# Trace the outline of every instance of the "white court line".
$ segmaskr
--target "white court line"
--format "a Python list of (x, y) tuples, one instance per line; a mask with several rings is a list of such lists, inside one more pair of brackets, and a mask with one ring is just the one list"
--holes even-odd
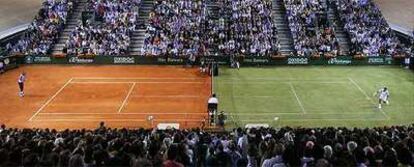
[(203, 98), (206, 96), (194, 95), (147, 95), (149, 96), (145, 95), (134, 95), (130, 97), (132, 97), (150, 98)]
[[(325, 119), (317, 118), (311, 119), (307, 118), (299, 119), (295, 118), (289, 119), (284, 119), (283, 118), (278, 120), (281, 120), (289, 122), (307, 121), (315, 121), (319, 120), (324, 121), (383, 121), (388, 119), (375, 119), (377, 118), (370, 119), (366, 119), (360, 118), (362, 119), (348, 118), (339, 118)], [(272, 119), (253, 119), (255, 120), (250, 119), (248, 120), (238, 120), (241, 122), (257, 123), (264, 122), (268, 122), (275, 121)]]
[(133, 84), (137, 82), (109, 82), (93, 81), (72, 81), (73, 84)]
[(291, 90), (293, 93), (296, 99), (296, 100), (298, 103), (304, 115), (305, 113), (306, 115), (306, 111), (303, 105), (296, 92), (294, 88), (292, 83), (289, 83), (289, 85), (291, 89)]
[(38, 119), (34, 121), (49, 122), (71, 122), (75, 121), (82, 122), (102, 122), (100, 121), (109, 122), (144, 122), (147, 120), (139, 119)]
[(42, 112), (44, 113), (39, 113), (39, 115), (207, 115), (207, 113), (173, 113), (169, 112), (151, 113), (146, 113), (148, 112), (142, 113), (128, 113), (124, 112), (118, 113), (61, 113), (63, 112), (55, 113), (46, 113)]
[[(251, 81), (248, 83), (260, 84), (265, 84), (265, 85), (273, 83), (289, 83), (293, 82), (308, 83), (326, 84), (347, 84), (350, 82), (346, 81), (299, 81), (301, 80), (295, 81), (283, 81), (276, 80), (274, 81), (263, 81), (251, 82)], [(240, 85), (244, 85), (247, 83), (241, 82), (229, 82), (225, 81), (223, 82), (219, 82), (219, 84), (233, 84)]]
[[(246, 81), (261, 81), (265, 80), (272, 81), (333, 81), (331, 80), (338, 81), (346, 81), (346, 78), (341, 78), (333, 77), (327, 78), (309, 79), (304, 79), (286, 78), (282, 78), (268, 77), (264, 77), (262, 78), (248, 78), (244, 79), (236, 78), (223, 79), (223, 80)], [(344, 80), (339, 80), (342, 79)]]
[(171, 82), (150, 82), (145, 81), (133, 82), (125, 82), (113, 81), (115, 82), (107, 81), (74, 81), (71, 83), (78, 84), (131, 84), (135, 83), (146, 84), (170, 84), (174, 83), (183, 84), (203, 84), (206, 82), (187, 82), (183, 81)]
[(203, 80), (206, 78), (197, 78), (179, 77), (175, 78), (171, 77), (135, 77), (127, 78), (129, 77), (120, 78), (122, 77), (117, 78), (103, 77), (76, 77), (72, 79), (79, 80), (146, 80), (159, 79), (172, 80), (176, 79), (181, 80)]
[(279, 96), (265, 96), (267, 95), (261, 96), (262, 95), (257, 96), (253, 95), (253, 96), (248, 95), (242, 96), (241, 96), (236, 95), (232, 97), (239, 98), (275, 98)]
[(32, 115), (33, 116), (29, 118), (29, 121), (32, 121), (34, 117), (40, 113), (55, 97), (62, 91), (63, 91), (63, 89), (69, 85), (73, 79), (74, 78), (72, 78), (68, 80), (57, 92), (44, 103), (43, 106), (42, 106)]
[(343, 120), (352, 121), (382, 121), (387, 120), (389, 119), (372, 118), (367, 119), (365, 118), (329, 118), (325, 119), (317, 118), (311, 119), (313, 118), (305, 118), (303, 119), (284, 119), (284, 121), (288, 121), (292, 122), (292, 121), (296, 122), (301, 121), (313, 121), (317, 120), (326, 121), (324, 120), (329, 121), (345, 121)]
[(372, 100), (364, 90), (351, 78), (348, 78), (351, 83), (356, 87), (357, 87), (357, 88), (363, 95), (364, 93), (364, 97), (365, 96), (367, 100), (369, 100), (373, 103), (371, 100)]
[[(376, 104), (371, 98), (353, 79), (349, 77), (350, 78), (348, 78), (351, 83), (358, 88), (358, 89), (361, 93), (365, 95), (366, 99), (370, 101), (373, 105), (377, 105)], [(388, 121), (390, 118), (384, 111), (380, 109), (381, 113), (387, 118)]]
[(135, 83), (146, 84), (175, 84), (173, 83), (182, 84), (204, 84), (207, 82), (197, 82), (193, 81), (195, 82), (187, 81), (179, 81), (163, 82), (144, 82), (140, 81)]
[(128, 100), (130, 95), (131, 95), (132, 92), (135, 87), (136, 83), (133, 83), (128, 92), (128, 93), (122, 103), (122, 104), (118, 110), (118, 113), (122, 113), (121, 112), (127, 102), (127, 100)]
[[(303, 113), (291, 112), (293, 113), (229, 113), (226, 115), (231, 115), (248, 116), (263, 116), (280, 115), (303, 115)], [(341, 114), (335, 113), (306, 113), (309, 115), (333, 115), (337, 116), (350, 115), (370, 115), (375, 113), (371, 113), (365, 112), (363, 113), (339, 113)]]
[[(291, 113), (227, 113), (227, 115), (231, 115), (244, 116), (260, 116), (265, 115), (263, 116), (274, 115), (301, 115), (304, 113), (293, 112)], [(251, 112), (255, 112), (254, 110)], [(261, 111), (256, 111), (259, 112)]]
[[(72, 113), (74, 112), (69, 113), (65, 113), (61, 112), (57, 113), (49, 113), (41, 112), (43, 113), (39, 113), (39, 115), (207, 115), (207, 113), (179, 113), (163, 112), (151, 113), (147, 112), (143, 113), (128, 113), (124, 112), (118, 113)], [(281, 115), (302, 115), (302, 113), (297, 113), (291, 112), (293, 113), (226, 113), (226, 115), (248, 116), (256, 116)], [(308, 115), (334, 115), (338, 116), (347, 115), (363, 115), (374, 114), (370, 112), (371, 113), (365, 112), (367, 113), (340, 113), (342, 114), (334, 113), (308, 113)]]
[[(148, 120), (144, 119), (85, 119), (79, 118), (81, 119), (36, 119), (35, 121), (49, 122), (53, 122), (57, 121), (62, 122), (71, 122), (75, 121), (82, 122), (99, 122), (103, 121), (108, 122), (145, 122)], [(155, 118), (154, 121), (159, 122), (203, 122), (203, 119), (159, 119)]]

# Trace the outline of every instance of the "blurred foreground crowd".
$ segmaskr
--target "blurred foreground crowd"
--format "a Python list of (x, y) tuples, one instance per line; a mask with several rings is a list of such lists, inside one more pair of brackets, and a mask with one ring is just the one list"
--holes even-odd
[(227, 166), (231, 167), (240, 166), (256, 167), (313, 166), (325, 167), (336, 166), (413, 166), (414, 140), (414, 126), (400, 126), (365, 128), (295, 128), (285, 127), (278, 129), (268, 128), (248, 129), (238, 128), (231, 131), (217, 132), (208, 132), (198, 129), (179, 130), (169, 129), (165, 130), (149, 129), (118, 129), (106, 128), (103, 121), (98, 128), (94, 130), (79, 129), (58, 131), (53, 129), (23, 129), (7, 128), (4, 124), (0, 128), (0, 166), (65, 166), (76, 167), (83, 166), (87, 167), (98, 166), (164, 166), (169, 167), (192, 166)]

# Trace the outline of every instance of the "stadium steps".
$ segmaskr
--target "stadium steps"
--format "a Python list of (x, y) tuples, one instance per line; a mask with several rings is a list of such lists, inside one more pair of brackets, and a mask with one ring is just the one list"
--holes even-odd
[(70, 33), (74, 30), (81, 20), (83, 10), (84, 12), (88, 5), (88, 0), (78, 0), (74, 3), (74, 6), (73, 10), (69, 15), (66, 22), (64, 29), (59, 34), (58, 40), (57, 41), (52, 48), (52, 54), (61, 54), (66, 43), (66, 42), (69, 38)]
[(148, 23), (149, 18), (149, 14), (153, 8), (153, 5), (154, 1), (152, 0), (143, 0), (141, 3), (139, 10), (138, 25), (138, 29), (131, 33), (131, 42), (129, 46), (129, 55), (134, 55), (132, 56), (141, 55), (141, 48), (143, 47), (145, 36), (146, 31), (146, 27)]
[(329, 24), (334, 27), (335, 33), (335, 37), (336, 35), (339, 44), (340, 52), (339, 54), (342, 55), (348, 55), (350, 52), (350, 40), (347, 33), (346, 32), (343, 27), (344, 27), (344, 25), (341, 21), (338, 16), (337, 9), (333, 1), (329, 4), (328, 5), (328, 9), (327, 13)]
[(296, 52), (294, 48), (293, 39), (291, 32), (288, 25), (288, 22), (286, 14), (286, 10), (282, 0), (274, 0), (272, 4), (272, 16), (273, 22), (276, 26), (277, 31), (277, 35), (280, 45), (279, 51), (280, 51), (282, 55), (289, 55)]
[[(223, 8), (223, 6), (217, 3), (219, 2), (212, 0), (208, 0), (206, 1), (207, 17), (208, 19), (216, 23), (218, 23), (221, 17), (222, 18), (223, 18), (226, 23), (228, 21), (227, 17), (228, 18), (225, 14), (221, 12), (221, 8)], [(215, 55), (221, 53), (218, 48), (218, 45), (209, 45), (207, 49), (208, 50), (208, 54), (213, 55)], [(204, 31), (207, 33), (204, 35), (208, 35), (209, 34), (206, 32), (210, 32), (210, 27), (204, 27)], [(206, 38), (208, 38), (207, 36)]]

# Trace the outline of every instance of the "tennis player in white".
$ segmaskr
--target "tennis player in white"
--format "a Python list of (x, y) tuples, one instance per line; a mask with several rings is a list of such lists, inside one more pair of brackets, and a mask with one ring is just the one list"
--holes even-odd
[(385, 87), (377, 91), (376, 96), (378, 97), (378, 101), (379, 103), (378, 108), (381, 109), (382, 107), (382, 103), (389, 104), (389, 99), (388, 101), (390, 94), (387, 88)]
[(24, 83), (26, 80), (26, 73), (24, 72), (22, 72), (19, 77), (18, 80), (19, 92), (19, 96), (22, 97), (24, 96)]

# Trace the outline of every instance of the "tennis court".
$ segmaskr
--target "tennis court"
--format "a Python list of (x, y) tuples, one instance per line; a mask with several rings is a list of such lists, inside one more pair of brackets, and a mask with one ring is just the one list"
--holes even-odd
[[(290, 67), (251, 68), (247, 67), (239, 70), (225, 68), (221, 68), (219, 77), (214, 77), (214, 90), (218, 95), (220, 102), (219, 109), (227, 114), (227, 126), (232, 127), (243, 126), (247, 124), (268, 124), (272, 126), (304, 126), (309, 127), (332, 126), (367, 127), (397, 124), (410, 124), (414, 115), (414, 77), (411, 71), (395, 67), (322, 67)], [(378, 109), (378, 100), (373, 94), (379, 89), (385, 86), (389, 87), (391, 94), (391, 105), (385, 105), (382, 109)]]
[[(201, 75), (196, 68), (188, 69), (180, 67), (164, 66), (160, 67), (156, 66), (98, 66), (24, 66), (1, 77), (8, 80), (1, 83), (5, 86), (15, 86), (13, 80), (19, 72), (24, 70), (28, 75), (26, 96), (22, 98), (14, 97), (18, 88), (11, 88), (12, 91), (3, 92), (12, 98), (7, 105), (13, 106), (10, 102), (19, 104), (14, 104), (22, 109), (8, 108), (0, 112), (4, 115), (9, 115), (2, 122), (24, 127), (75, 128), (95, 128), (101, 120), (112, 127), (152, 127), (160, 123), (179, 123), (181, 127), (200, 127), (207, 118), (206, 104), (211, 92), (211, 79), (206, 75)], [(48, 75), (48, 71), (54, 73)], [(7, 81), (10, 85), (5, 85)]]

